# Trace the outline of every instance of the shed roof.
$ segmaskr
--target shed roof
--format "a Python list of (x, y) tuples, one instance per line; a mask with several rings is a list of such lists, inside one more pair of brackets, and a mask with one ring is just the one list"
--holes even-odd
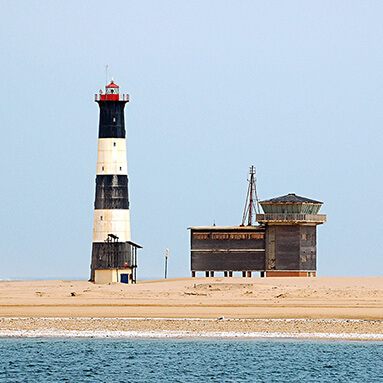
[(299, 196), (293, 193), (289, 193), (289, 194), (282, 196), (274, 198), (268, 200), (260, 201), (261, 204), (277, 204), (281, 203), (296, 204), (306, 203), (317, 204), (323, 204), (323, 202), (318, 201), (310, 199), (305, 197)]
[(140, 248), (144, 248), (142, 246), (138, 244), (131, 241), (126, 241), (127, 243), (135, 247)]
[(256, 226), (202, 226), (188, 227), (189, 230), (214, 231), (263, 231), (265, 227), (258, 225), (254, 225)]

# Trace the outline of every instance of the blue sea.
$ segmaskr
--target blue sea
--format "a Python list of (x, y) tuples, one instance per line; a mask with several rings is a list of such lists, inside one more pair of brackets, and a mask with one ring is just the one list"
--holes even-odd
[(266, 382), (365, 382), (383, 382), (383, 343), (375, 342), (284, 340), (214, 339), (124, 339), (60, 338), (0, 338), (0, 382), (131, 382)]

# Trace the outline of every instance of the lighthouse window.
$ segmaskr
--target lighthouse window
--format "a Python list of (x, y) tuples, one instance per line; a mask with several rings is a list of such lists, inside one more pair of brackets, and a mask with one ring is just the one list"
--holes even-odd
[(121, 172), (122, 168), (122, 167), (119, 168)]
[(113, 146), (116, 146), (116, 142), (115, 143), (114, 141)]
[(100, 216), (100, 220), (103, 220), (103, 216)]
[(114, 116), (113, 118), (113, 122), (116, 122), (116, 118)]
[(104, 171), (104, 166), (102, 166), (102, 171)]

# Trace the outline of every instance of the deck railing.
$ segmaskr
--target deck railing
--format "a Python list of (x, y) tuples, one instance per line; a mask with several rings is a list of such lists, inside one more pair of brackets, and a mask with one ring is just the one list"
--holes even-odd
[(256, 221), (261, 223), (274, 222), (305, 222), (322, 223), (326, 222), (326, 214), (308, 214), (286, 213), (268, 213), (266, 214), (256, 214)]
[[(95, 101), (100, 101), (104, 100), (109, 101), (124, 101), (129, 102), (130, 98), (130, 95), (128, 94), (95, 94)], [(116, 97), (117, 96), (119, 97)]]

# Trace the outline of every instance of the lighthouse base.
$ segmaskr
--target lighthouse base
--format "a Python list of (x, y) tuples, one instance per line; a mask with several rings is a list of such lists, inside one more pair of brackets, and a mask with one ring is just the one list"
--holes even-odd
[(95, 284), (99, 284), (122, 283), (133, 283), (133, 270), (130, 268), (126, 268), (122, 269), (95, 269), (95, 276), (94, 280)]

